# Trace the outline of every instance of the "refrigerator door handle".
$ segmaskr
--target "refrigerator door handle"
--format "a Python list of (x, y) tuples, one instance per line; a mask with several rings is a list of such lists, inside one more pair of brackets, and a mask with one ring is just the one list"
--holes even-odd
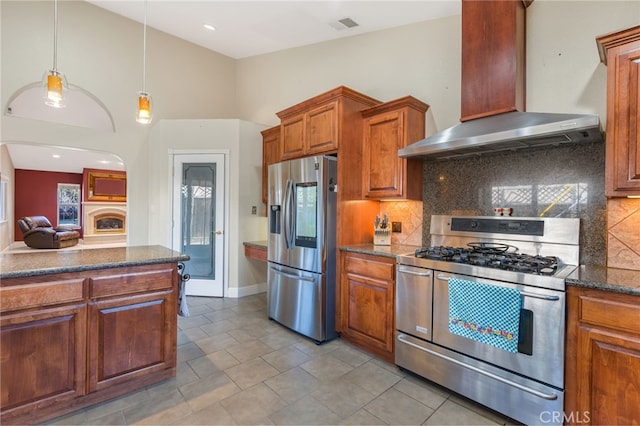
[(284, 210), (283, 214), (284, 226), (284, 235), (286, 247), (288, 249), (293, 249), (294, 245), (294, 240), (293, 238), (294, 230), (292, 212), (294, 207), (293, 190), (293, 180), (287, 180), (285, 192), (284, 203)]
[(297, 280), (312, 282), (315, 282), (315, 279), (312, 277), (305, 277), (297, 275), (284, 272), (272, 267), (269, 269), (275, 273), (279, 275), (285, 276), (285, 277)]

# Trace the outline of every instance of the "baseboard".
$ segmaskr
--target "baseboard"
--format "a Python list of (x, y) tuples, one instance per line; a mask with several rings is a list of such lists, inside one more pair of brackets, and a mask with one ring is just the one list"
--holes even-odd
[(232, 298), (236, 298), (248, 296), (261, 293), (266, 292), (267, 288), (266, 282), (260, 283), (248, 286), (238, 287), (229, 287), (227, 293), (226, 297)]

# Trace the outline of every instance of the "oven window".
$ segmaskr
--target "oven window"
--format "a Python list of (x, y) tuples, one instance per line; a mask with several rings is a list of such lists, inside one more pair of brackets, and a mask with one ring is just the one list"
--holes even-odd
[(528, 355), (533, 355), (532, 351), (533, 349), (533, 311), (525, 309), (521, 309), (520, 313), (519, 328), (518, 351), (520, 353)]

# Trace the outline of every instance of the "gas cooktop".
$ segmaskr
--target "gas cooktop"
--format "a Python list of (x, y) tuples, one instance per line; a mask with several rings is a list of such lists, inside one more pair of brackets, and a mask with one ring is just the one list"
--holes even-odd
[(413, 253), (397, 256), (398, 264), (431, 269), (438, 271), (541, 287), (561, 290), (565, 289), (564, 280), (577, 268), (579, 256), (579, 218), (483, 217), (434, 215), (431, 219), (431, 245), (417, 250)]
[(555, 256), (545, 256), (517, 253), (518, 248), (507, 244), (480, 242), (467, 243), (467, 248), (459, 247), (433, 246), (416, 250), (414, 256), (421, 258), (481, 266), (519, 272), (550, 276), (555, 274), (561, 261)]

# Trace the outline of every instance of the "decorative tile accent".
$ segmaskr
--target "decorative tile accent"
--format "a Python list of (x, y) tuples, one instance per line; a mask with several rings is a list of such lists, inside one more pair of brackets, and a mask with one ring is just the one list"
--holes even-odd
[(640, 199), (612, 198), (607, 201), (607, 266), (613, 268), (640, 270)]
[(402, 233), (391, 233), (391, 244), (404, 244), (409, 245), (422, 246), (423, 207), (422, 201), (384, 201), (380, 203), (380, 216), (387, 214), (390, 222), (402, 222)]

